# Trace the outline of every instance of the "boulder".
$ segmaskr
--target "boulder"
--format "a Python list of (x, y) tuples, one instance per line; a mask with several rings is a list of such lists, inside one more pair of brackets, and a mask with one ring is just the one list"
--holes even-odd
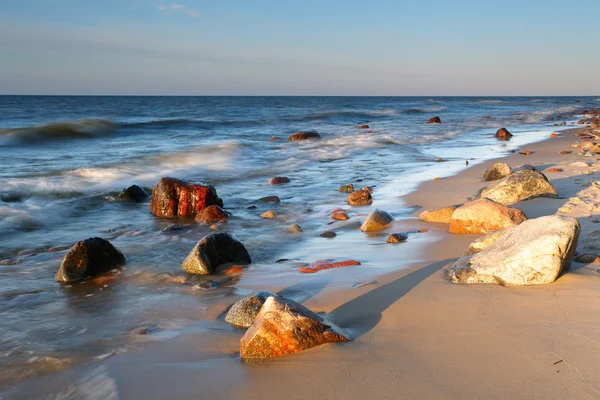
[(217, 205), (223, 208), (223, 202), (218, 196), (214, 187), (207, 185), (190, 183), (174, 178), (165, 177), (161, 179), (153, 189), (150, 209), (153, 215), (162, 217), (185, 216), (194, 216), (207, 207), (211, 205)]
[(504, 163), (496, 163), (484, 172), (482, 179), (483, 182), (487, 182), (502, 179), (508, 176), (513, 173), (512, 169), (508, 164)]
[(391, 244), (400, 243), (405, 241), (408, 239), (408, 235), (405, 233), (394, 233), (390, 235), (387, 237), (386, 242)]
[(294, 301), (277, 296), (271, 296), (265, 302), (252, 325), (240, 340), (240, 357), (245, 360), (271, 358), (296, 353), (322, 344), (336, 342), (346, 342), (351, 339), (340, 329), (309, 309)]
[(231, 216), (231, 213), (225, 211), (220, 207), (216, 205), (211, 205), (206, 208), (200, 213), (196, 216), (195, 221), (200, 223), (204, 223), (211, 224), (225, 220)]
[(266, 196), (256, 200), (257, 202), (268, 203), (278, 203), (280, 202), (280, 198), (277, 196)]
[(302, 228), (297, 224), (291, 224), (287, 229), (288, 232), (293, 233), (299, 233), (303, 232)]
[(463, 256), (467, 256), (481, 251), (486, 248), (495, 243), (500, 236), (503, 230), (498, 230), (500, 231), (495, 231), (488, 233), (472, 242), (469, 246), (465, 252)]
[(552, 215), (525, 221), (521, 224), (501, 231), (492, 243), (479, 252), (461, 258), (449, 269), (449, 278), (451, 282), (468, 284), (483, 283), (495, 283), (505, 285), (529, 285), (544, 284), (554, 282), (562, 271), (568, 269), (572, 261), (580, 231), (580, 224), (575, 218)]
[(277, 218), (277, 214), (271, 210), (268, 210), (260, 215), (260, 217), (267, 219), (273, 219)]
[(428, 222), (446, 223), (450, 223), (451, 218), (453, 213), (459, 207), (455, 205), (436, 209), (426, 210), (420, 213), (418, 217), (420, 220)]
[(510, 227), (521, 223), (527, 219), (523, 212), (517, 209), (506, 206), (486, 198), (482, 198), (467, 203), (455, 210), (451, 218), (449, 230), (452, 233), (464, 234), (485, 233)]
[(363, 188), (363, 189), (355, 191), (350, 194), (347, 199), (348, 204), (355, 206), (364, 206), (372, 204), (373, 200), (372, 199), (371, 193), (367, 190)]
[(441, 120), (439, 116), (434, 116), (428, 120), (427, 124), (437, 124), (441, 123)]
[(81, 241), (74, 245), (64, 257), (60, 267), (54, 279), (60, 282), (75, 282), (107, 272), (125, 263), (125, 256), (108, 241), (98, 237), (94, 237)]
[(509, 138), (513, 136), (506, 128), (501, 128), (496, 132), (495, 137), (498, 138)]
[(331, 216), (332, 219), (340, 221), (347, 220), (349, 219), (348, 215), (345, 212), (341, 211), (339, 212), (333, 213)]
[(538, 197), (558, 198), (556, 190), (548, 181), (544, 175), (535, 171), (523, 170), (514, 173), (503, 179), (493, 182), (479, 191), (474, 198), (487, 198), (502, 204), (508, 205)]
[(269, 185), (277, 185), (291, 182), (291, 179), (287, 177), (283, 177), (277, 176), (279, 177), (274, 177), (269, 180)]
[(250, 255), (243, 244), (228, 233), (214, 233), (206, 236), (199, 241), (181, 264), (182, 269), (188, 273), (200, 275), (207, 275), (212, 274), (219, 265), (230, 262), (245, 264), (250, 264), (251, 260)]
[(271, 296), (276, 296), (273, 292), (267, 291), (255, 291), (239, 300), (231, 306), (225, 317), (225, 321), (235, 326), (246, 328), (251, 326), (260, 310), (267, 299)]
[(312, 132), (308, 131), (309, 132), (298, 132), (293, 134), (289, 136), (288, 140), (291, 141), (308, 140), (313, 139), (317, 139), (321, 138), (321, 135), (316, 132)]
[(376, 209), (369, 214), (366, 219), (361, 226), (360, 230), (364, 232), (369, 232), (376, 231), (384, 229), (388, 225), (394, 220), (392, 216), (388, 213), (384, 211), (381, 211)]
[(123, 200), (135, 202), (142, 202), (147, 199), (149, 195), (144, 189), (137, 185), (132, 185), (122, 191), (118, 196), (118, 198)]
[(354, 191), (354, 187), (352, 183), (348, 183), (350, 184), (343, 185), (338, 188), (338, 191), (341, 192), (345, 192), (350, 193)]

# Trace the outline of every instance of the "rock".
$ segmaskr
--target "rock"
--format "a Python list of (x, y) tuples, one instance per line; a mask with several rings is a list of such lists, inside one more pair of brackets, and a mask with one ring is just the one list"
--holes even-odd
[(338, 191), (341, 192), (346, 192), (350, 193), (354, 191), (354, 187), (352, 183), (348, 183), (350, 184), (343, 185), (338, 188)]
[(456, 209), (453, 214), (450, 223), (449, 232), (453, 233), (462, 234), (485, 233), (510, 227), (521, 223), (527, 219), (523, 212), (517, 209), (506, 206), (485, 198), (471, 201)]
[(552, 173), (554, 173), (563, 172), (564, 170), (560, 168), (549, 168), (545, 170), (545, 172)]
[(428, 120), (427, 124), (437, 124), (441, 123), (441, 119), (437, 116), (434, 116)]
[(251, 264), (251, 258), (244, 245), (228, 233), (213, 233), (206, 236), (199, 241), (191, 251), (181, 265), (182, 269), (188, 273), (200, 275), (207, 275), (212, 274), (219, 265), (230, 262), (245, 264)]
[(359, 129), (369, 129), (369, 125), (363, 124), (365, 125), (360, 125), (356, 127)]
[(268, 139), (271, 141), (275, 141), (279, 140), (279, 137), (272, 137)]
[(131, 334), (136, 335), (145, 335), (149, 334), (158, 329), (159, 328), (155, 325), (148, 325), (146, 326), (138, 327), (131, 332)]
[(477, 283), (496, 283), (504, 285), (529, 285), (544, 284), (554, 282), (561, 272), (568, 269), (573, 258), (580, 230), (579, 222), (575, 218), (552, 215), (526, 221), (519, 225), (501, 231), (492, 243), (479, 252), (461, 258), (450, 268), (449, 277), (451, 282), (472, 284)]
[(436, 209), (426, 210), (420, 213), (418, 217), (420, 220), (428, 222), (446, 223), (450, 223), (451, 218), (453, 213), (459, 206), (453, 205), (454, 206), (445, 207)]
[(501, 230), (497, 231), (493, 231), (479, 238), (470, 244), (463, 256), (465, 256), (479, 252), (488, 247), (497, 241), (503, 231)]
[(368, 186), (364, 186), (361, 190), (368, 192), (369, 194), (373, 194), (374, 190), (372, 187)]
[(153, 189), (150, 209), (153, 215), (162, 217), (185, 216), (194, 216), (207, 207), (211, 205), (217, 205), (223, 208), (223, 202), (217, 195), (216, 191), (212, 186), (199, 184), (188, 183), (182, 180), (167, 177), (161, 179)]
[(350, 340), (347, 334), (340, 329), (309, 309), (291, 300), (276, 296), (270, 296), (265, 302), (252, 325), (240, 340), (240, 357), (245, 360), (271, 358), (296, 353), (322, 344), (336, 342), (346, 342)]
[(348, 196), (347, 201), (349, 205), (356, 206), (364, 206), (372, 204), (373, 200), (371, 195), (368, 190), (361, 189), (353, 192)]
[(585, 253), (577, 255), (573, 260), (579, 263), (593, 263), (600, 262), (600, 256), (596, 254), (592, 253)]
[(235, 326), (246, 328), (250, 327), (256, 318), (256, 317), (266, 300), (271, 296), (276, 296), (273, 292), (267, 291), (255, 291), (239, 300), (231, 306), (225, 317), (225, 321)]
[(536, 171), (538, 170), (532, 165), (530, 164), (524, 164), (516, 168), (513, 172), (517, 172), (525, 170)]
[(119, 199), (135, 202), (142, 202), (147, 199), (149, 195), (144, 189), (137, 185), (132, 185), (122, 191), (118, 196)]
[(257, 200), (257, 202), (270, 203), (278, 203), (280, 202), (280, 198), (277, 196), (266, 196)]
[(300, 132), (292, 134), (288, 139), (290, 141), (308, 140), (313, 139), (320, 139), (321, 135), (316, 132), (310, 132), (306, 131), (308, 132)]
[(80, 241), (74, 245), (64, 257), (60, 267), (54, 279), (60, 282), (75, 282), (107, 272), (125, 263), (125, 256), (109, 242), (99, 237), (95, 237)]
[(552, 133), (548, 136), (551, 138), (554, 138), (558, 137), (558, 134), (554, 133)]
[(381, 211), (376, 209), (369, 214), (366, 219), (361, 226), (360, 230), (364, 232), (369, 232), (376, 231), (384, 229), (388, 225), (394, 220), (392, 216), (388, 213), (384, 211)]
[(300, 272), (307, 273), (314, 273), (322, 270), (329, 269), (351, 266), (361, 265), (361, 263), (355, 260), (350, 260), (338, 261), (336, 262), (332, 260), (320, 260), (312, 263), (310, 267), (300, 267), (296, 269)]
[(201, 213), (196, 216), (195, 221), (200, 223), (204, 223), (211, 224), (225, 220), (231, 216), (231, 213), (225, 211), (220, 207), (216, 205), (211, 205), (203, 210)]
[(336, 212), (331, 215), (332, 219), (340, 221), (347, 220), (349, 219), (348, 215), (344, 212)]
[(331, 231), (326, 231), (319, 234), (320, 237), (327, 238), (333, 238), (337, 236), (337, 234), (335, 232)]
[(408, 235), (405, 233), (393, 233), (387, 237), (386, 242), (391, 244), (404, 242), (408, 239)]
[(253, 204), (251, 204), (243, 208), (246, 210), (250, 210), (257, 209), (257, 206)]
[(503, 179), (493, 182), (479, 191), (474, 198), (487, 198), (502, 204), (508, 205), (538, 197), (558, 198), (556, 190), (547, 180), (545, 176), (538, 172), (527, 170), (524, 170), (514, 173)]
[(267, 219), (273, 219), (277, 218), (277, 214), (275, 214), (272, 210), (268, 210), (260, 215), (260, 217)]
[(527, 156), (532, 154), (531, 151), (520, 151), (519, 154), (524, 155), (526, 155)]
[(568, 151), (564, 150), (557, 153), (560, 155), (568, 155), (572, 153), (572, 151)]
[(269, 180), (269, 185), (276, 185), (283, 184), (291, 182), (291, 179), (287, 177), (274, 177)]
[(498, 138), (509, 138), (513, 136), (506, 128), (501, 128), (496, 132), (495, 137)]
[(496, 163), (490, 168), (485, 171), (482, 178), (483, 182), (495, 181), (506, 177), (513, 173), (512, 168), (508, 164), (500, 162), (502, 163)]
[(294, 225), (291, 225), (287, 228), (288, 232), (293, 233), (299, 233), (303, 232), (302, 228), (297, 224), (292, 224)]

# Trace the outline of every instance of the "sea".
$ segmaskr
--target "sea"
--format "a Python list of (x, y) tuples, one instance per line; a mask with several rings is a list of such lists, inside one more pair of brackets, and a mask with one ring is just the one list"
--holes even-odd
[[(10, 385), (32, 377), (71, 368), (82, 363), (97, 362), (120, 352), (138, 351), (131, 344), (132, 331), (141, 327), (155, 327), (164, 338), (184, 327), (221, 318), (221, 308), (269, 280), (289, 279), (293, 282), (304, 279), (293, 266), (319, 259), (357, 256), (367, 260), (375, 255), (380, 236), (366, 238), (354, 225), (331, 225), (330, 210), (346, 206), (346, 194), (338, 192), (338, 187), (352, 182), (355, 187), (372, 186), (374, 204), (357, 212), (358, 218), (376, 207), (388, 211), (397, 219), (414, 219), (414, 208), (403, 202), (402, 196), (417, 189), (420, 182), (451, 176), (470, 166), (544, 140), (553, 132), (574, 127), (582, 110), (600, 105), (598, 97), (224, 97), (0, 96), (0, 321), (0, 385)], [(213, 185), (233, 218), (217, 226), (200, 225), (189, 219), (158, 218), (151, 215), (148, 202), (134, 203), (119, 200), (118, 192), (135, 183), (150, 192), (159, 179), (166, 176)], [(224, 276), (194, 277), (185, 275), (179, 265), (198, 240), (214, 231), (228, 231), (245, 244), (254, 261), (243, 273), (228, 280)], [(66, 285), (53, 280), (67, 249), (80, 240), (97, 236), (107, 239), (124, 253), (128, 263), (105, 280)], [(317, 131), (323, 139), (298, 142), (287, 141), (288, 136), (299, 131)], [(503, 126), (514, 134), (510, 141), (498, 141), (493, 134)], [(407, 268), (408, 261), (391, 266), (368, 268), (374, 276), (388, 268)], [(291, 183), (269, 187), (270, 177), (289, 176)], [(279, 204), (257, 202), (260, 197), (279, 195)], [(273, 220), (261, 219), (260, 214), (270, 209), (279, 216)], [(286, 230), (290, 224), (299, 224), (304, 232), (292, 234)], [(319, 237), (324, 230), (335, 230), (336, 238)], [(426, 124), (432, 116), (440, 116), (442, 124)], [(319, 271), (319, 275), (335, 274), (342, 270)], [(195, 286), (208, 280), (216, 280), (215, 285)]]

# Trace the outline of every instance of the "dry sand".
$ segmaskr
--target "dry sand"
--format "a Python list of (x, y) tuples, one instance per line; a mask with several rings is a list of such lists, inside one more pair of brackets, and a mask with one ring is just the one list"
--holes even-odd
[[(351, 287), (356, 281), (353, 270), (341, 268), (291, 287), (266, 281), (262, 288), (281, 289), (315, 311), (327, 313), (329, 319), (350, 331), (354, 339), (351, 343), (324, 345), (299, 354), (257, 363), (243, 364), (236, 353), (243, 331), (233, 329), (220, 320), (203, 323), (175, 338), (155, 343), (139, 341), (143, 351), (112, 357), (101, 363), (29, 382), (6, 398), (33, 398), (43, 384), (49, 393), (61, 392), (57, 398), (184, 399), (527, 399), (600, 399), (600, 264), (573, 264), (571, 269), (552, 284), (533, 287), (504, 287), (496, 285), (457, 285), (446, 281), (445, 271), (478, 235), (452, 235), (447, 232), (448, 225), (422, 222), (416, 219), (394, 225), (392, 232), (425, 227), (434, 243), (426, 246), (418, 245), (418, 240), (400, 244), (384, 256), (392, 266), (396, 260), (411, 261), (411, 269), (391, 272), (376, 278), (376, 282), (359, 287)], [(568, 147), (578, 141), (573, 130), (556, 137), (527, 147), (534, 153), (528, 156), (515, 154), (502, 159), (513, 167), (529, 162), (541, 170), (551, 167), (563, 168), (564, 172), (546, 174), (559, 193), (560, 199), (536, 199), (516, 204), (530, 218), (556, 213), (577, 217), (583, 226), (578, 248), (579, 252), (600, 251), (599, 234), (600, 187), (593, 182), (600, 172), (596, 157), (577, 156), (578, 149)], [(480, 180), (483, 171), (496, 160), (469, 168), (455, 177), (425, 183), (414, 193), (403, 198), (407, 205), (430, 208), (462, 203), (484, 185)], [(571, 155), (558, 155), (559, 150), (573, 150)], [(581, 161), (589, 163), (588, 167), (571, 165)], [(224, 310), (214, 310), (215, 316)]]

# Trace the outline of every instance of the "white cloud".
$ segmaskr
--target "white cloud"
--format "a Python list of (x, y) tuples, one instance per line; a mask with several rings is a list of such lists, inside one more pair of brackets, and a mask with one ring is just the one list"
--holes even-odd
[(180, 12), (178, 11), (184, 12), (189, 16), (195, 18), (199, 17), (201, 15), (198, 11), (191, 9), (184, 5), (175, 3), (176, 4), (164, 5), (161, 4), (155, 6), (157, 10), (167, 13), (170, 12)]

